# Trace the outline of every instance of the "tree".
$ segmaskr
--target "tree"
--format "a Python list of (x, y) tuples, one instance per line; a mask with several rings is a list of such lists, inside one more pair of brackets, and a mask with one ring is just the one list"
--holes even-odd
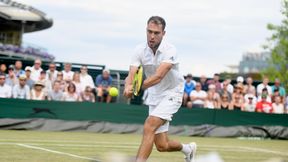
[(268, 60), (269, 64), (268, 68), (263, 70), (262, 74), (268, 76), (273, 82), (275, 78), (279, 78), (281, 81), (287, 92), (288, 88), (288, 0), (283, 0), (282, 4), (282, 8), (281, 12), (284, 17), (280, 25), (276, 25), (270, 24), (267, 25), (267, 29), (272, 31), (273, 33), (271, 37), (267, 39), (267, 44), (263, 46), (270, 51), (271, 51), (271, 56)]

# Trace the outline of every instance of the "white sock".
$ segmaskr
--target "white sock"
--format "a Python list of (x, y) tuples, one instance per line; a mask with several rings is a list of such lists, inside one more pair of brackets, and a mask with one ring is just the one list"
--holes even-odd
[(190, 153), (191, 152), (191, 148), (190, 148), (189, 144), (182, 144), (182, 148), (181, 152), (186, 155)]

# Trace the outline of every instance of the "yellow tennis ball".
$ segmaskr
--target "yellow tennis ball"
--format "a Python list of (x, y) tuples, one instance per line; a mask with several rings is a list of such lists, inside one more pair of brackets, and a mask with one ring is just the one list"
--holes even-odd
[(119, 93), (117, 88), (113, 87), (111, 87), (109, 91), (109, 95), (113, 97), (114, 97), (118, 96), (118, 92)]

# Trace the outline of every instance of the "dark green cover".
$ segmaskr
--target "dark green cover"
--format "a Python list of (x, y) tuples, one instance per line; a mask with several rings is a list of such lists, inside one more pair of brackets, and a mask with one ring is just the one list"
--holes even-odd
[[(112, 103), (111, 104), (99, 103), (69, 102), (42, 101), (38, 101), (14, 99), (0, 99), (0, 118), (13, 118), (17, 119), (30, 118), (41, 118), (56, 119), (76, 121), (103, 121), (115, 123), (142, 124), (147, 116), (148, 112), (147, 106), (132, 105)], [(173, 117), (172, 125), (201, 125), (205, 124), (223, 126), (253, 125), (256, 126), (288, 126), (288, 114), (271, 114), (255, 113), (236, 111), (201, 109), (193, 109), (181, 108)]]

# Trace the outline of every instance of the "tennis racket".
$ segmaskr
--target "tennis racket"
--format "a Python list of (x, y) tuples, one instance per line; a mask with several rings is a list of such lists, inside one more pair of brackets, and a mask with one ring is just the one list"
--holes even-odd
[(142, 93), (141, 92), (143, 81), (143, 74), (144, 76), (143, 71), (143, 67), (141, 66), (139, 66), (133, 80), (133, 94), (134, 96), (138, 96)]

